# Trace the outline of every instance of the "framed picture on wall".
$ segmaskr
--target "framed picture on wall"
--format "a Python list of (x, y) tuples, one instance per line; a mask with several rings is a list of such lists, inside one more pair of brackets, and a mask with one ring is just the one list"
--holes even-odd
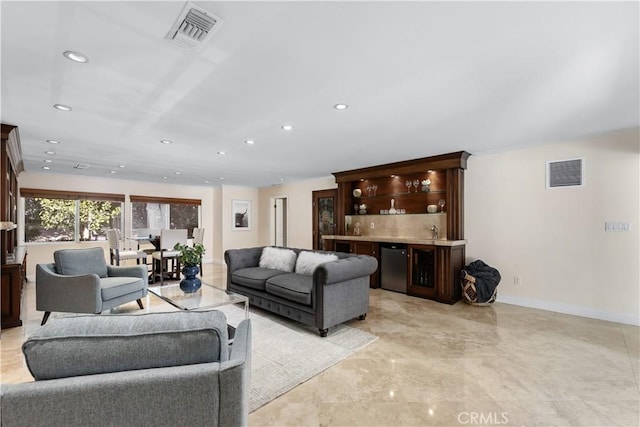
[(245, 200), (232, 200), (233, 231), (246, 231), (251, 229), (251, 201)]

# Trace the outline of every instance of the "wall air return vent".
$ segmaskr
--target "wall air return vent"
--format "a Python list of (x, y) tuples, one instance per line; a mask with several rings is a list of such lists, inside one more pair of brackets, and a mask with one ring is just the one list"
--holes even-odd
[(199, 50), (201, 47), (222, 24), (222, 19), (191, 3), (188, 1), (165, 38), (171, 40), (176, 44), (184, 48), (192, 50)]
[(546, 174), (547, 180), (546, 184), (547, 188), (579, 187), (584, 185), (584, 159), (579, 158), (577, 159), (573, 159), (557, 161), (551, 161), (547, 162), (547, 172)]

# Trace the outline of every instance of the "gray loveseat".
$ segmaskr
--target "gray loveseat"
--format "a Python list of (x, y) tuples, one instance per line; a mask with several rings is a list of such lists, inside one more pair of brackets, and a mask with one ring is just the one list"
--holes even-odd
[(329, 328), (355, 318), (364, 320), (369, 308), (369, 276), (377, 270), (377, 260), (371, 256), (290, 248), (299, 258), (302, 252), (310, 252), (318, 254), (334, 254), (339, 259), (320, 264), (313, 271), (306, 274), (269, 268), (260, 268), (260, 262), (264, 247), (247, 248), (226, 250), (224, 255), (227, 266), (227, 290), (249, 296), (250, 305), (259, 307), (308, 325), (317, 327), (321, 336), (326, 336)]
[(36, 381), (17, 384), (1, 384), (1, 426), (187, 426), (244, 426), (248, 421), (251, 339), (251, 324), (249, 319), (243, 320), (236, 329), (233, 345), (228, 344), (226, 317), (220, 311), (190, 312), (179, 312), (132, 315), (90, 315), (53, 319), (25, 341), (23, 348), (27, 365)]

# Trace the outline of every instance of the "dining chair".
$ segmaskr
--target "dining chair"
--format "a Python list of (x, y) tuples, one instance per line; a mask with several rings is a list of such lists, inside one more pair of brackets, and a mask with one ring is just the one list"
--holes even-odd
[[(204, 235), (204, 228), (194, 228), (193, 231), (193, 245), (199, 244), (203, 245)], [(202, 276), (203, 272), (202, 259), (199, 266), (200, 268), (200, 275)]]
[(106, 236), (109, 244), (110, 256), (110, 264), (113, 265), (119, 266), (121, 261), (126, 260), (131, 260), (135, 259), (137, 264), (143, 264), (147, 265), (147, 255), (144, 251), (129, 249), (121, 249), (120, 245), (121, 239), (120, 231), (116, 229), (110, 229), (106, 231)]
[[(160, 284), (163, 285), (166, 272), (170, 273), (170, 277), (178, 279), (180, 275), (180, 263), (178, 258), (179, 252), (173, 249), (177, 243), (187, 245), (187, 229), (162, 229), (160, 233), (160, 250), (152, 252), (153, 266), (153, 283), (155, 283), (158, 275), (160, 278)], [(169, 261), (171, 261), (171, 268), (169, 271)]]

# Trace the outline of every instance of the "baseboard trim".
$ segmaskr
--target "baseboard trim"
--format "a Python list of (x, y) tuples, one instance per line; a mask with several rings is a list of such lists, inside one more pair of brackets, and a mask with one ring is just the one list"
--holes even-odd
[(499, 295), (495, 301), (502, 303), (526, 307), (567, 314), (625, 324), (640, 326), (640, 317), (629, 313), (614, 313), (582, 307), (539, 300), (510, 296)]

